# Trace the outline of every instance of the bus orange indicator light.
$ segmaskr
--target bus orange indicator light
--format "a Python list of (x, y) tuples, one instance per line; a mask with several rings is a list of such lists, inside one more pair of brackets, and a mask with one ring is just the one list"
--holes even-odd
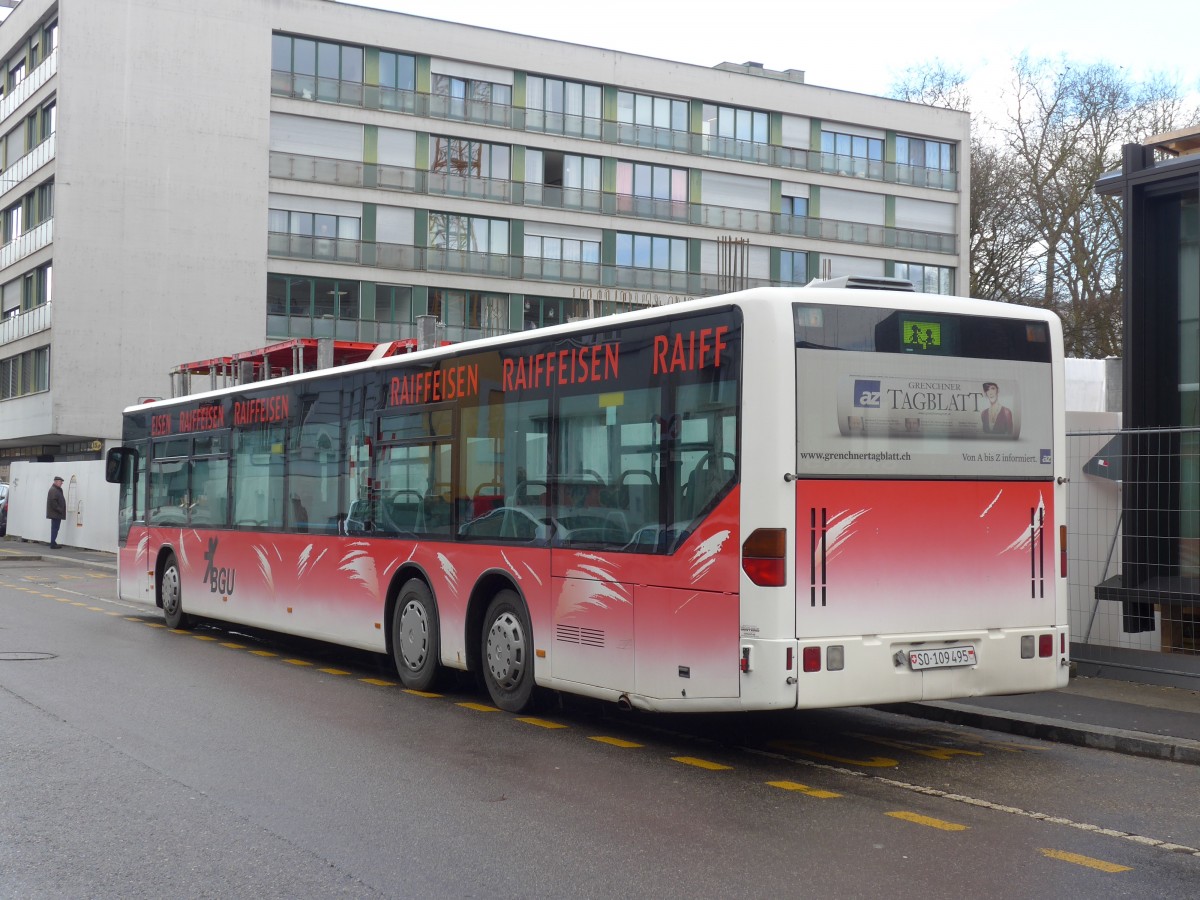
[(1067, 550), (1067, 526), (1064, 524), (1059, 526), (1060, 554), (1060, 577), (1067, 578), (1067, 561), (1068, 557)]

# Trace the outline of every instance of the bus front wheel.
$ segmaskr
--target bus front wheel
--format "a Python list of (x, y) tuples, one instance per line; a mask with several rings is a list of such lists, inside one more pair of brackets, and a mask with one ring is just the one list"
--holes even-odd
[(392, 647), (394, 662), (401, 682), (407, 689), (424, 691), (433, 686), (439, 672), (440, 643), (437, 607), (432, 594), (427, 585), (419, 579), (413, 577), (404, 584), (397, 599), (392, 621)]
[(512, 590), (505, 590), (498, 593), (490, 603), (485, 616), (481, 642), (483, 678), (489, 694), (496, 706), (505, 711), (516, 713), (526, 710), (531, 704), (534, 691), (532, 633), (525, 607), (519, 596)]
[(159, 580), (159, 594), (166, 625), (172, 629), (190, 629), (193, 623), (191, 617), (183, 612), (180, 568), (174, 554), (169, 554), (164, 563)]

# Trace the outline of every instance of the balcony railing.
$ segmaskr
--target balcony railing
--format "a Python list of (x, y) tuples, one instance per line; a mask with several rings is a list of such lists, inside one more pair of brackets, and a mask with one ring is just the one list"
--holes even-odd
[(34, 334), (50, 329), (52, 324), (52, 303), (46, 303), (27, 310), (24, 310), (0, 320), (0, 345), (4, 345)]
[(566, 260), (484, 253), (461, 249), (429, 248), (411, 245), (313, 238), (272, 232), (268, 236), (269, 255), (276, 257), (366, 265), (395, 270), (456, 273), (496, 279), (541, 281), (668, 292), (694, 296), (718, 294), (735, 288), (762, 286), (779, 283), (759, 278), (749, 278), (732, 283), (727, 277), (711, 273), (698, 273), (600, 264)]
[(785, 168), (950, 191), (958, 189), (957, 172), (840, 155), (701, 134), (616, 122), (577, 115), (531, 109), (523, 109), (486, 101), (429, 94), (272, 71), (272, 93), (279, 96), (406, 113), (412, 115), (485, 124), (511, 129), (566, 135), (615, 143), (775, 166)]
[(19, 236), (7, 244), (0, 248), (0, 271), (42, 248), (50, 244), (53, 238), (53, 219), (49, 219)]
[(20, 82), (14, 87), (11, 93), (0, 99), (0, 129), (9, 130), (5, 123), (6, 119), (57, 72), (57, 49), (55, 49), (35, 68)]
[(0, 196), (17, 187), (26, 179), (53, 159), (55, 155), (55, 135), (51, 135), (26, 154), (0, 173)]
[(809, 217), (794, 217), (762, 211), (691, 203), (577, 189), (428, 172), (390, 165), (374, 165), (272, 152), (269, 171), (273, 177), (357, 187), (376, 187), (413, 193), (471, 198), (545, 208), (579, 210), (635, 219), (682, 223), (716, 229), (731, 229), (762, 234), (781, 234), (811, 239), (952, 254), (957, 253), (957, 235)]

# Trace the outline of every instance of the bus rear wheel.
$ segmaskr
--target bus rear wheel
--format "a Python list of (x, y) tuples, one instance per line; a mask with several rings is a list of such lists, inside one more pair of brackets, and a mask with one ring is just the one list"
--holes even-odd
[(409, 690), (427, 690), (435, 684), (439, 673), (440, 642), (437, 607), (432, 594), (427, 585), (419, 579), (413, 578), (404, 583), (398, 596), (392, 619), (392, 647), (394, 663), (402, 684)]
[(532, 633), (526, 609), (520, 597), (511, 589), (498, 592), (489, 605), (484, 620), (481, 643), (483, 679), (491, 699), (499, 709), (515, 713), (523, 712), (531, 706), (534, 690)]
[(183, 611), (181, 581), (181, 574), (175, 554), (169, 554), (164, 563), (159, 579), (159, 595), (166, 625), (172, 629), (186, 630), (192, 628), (193, 620)]

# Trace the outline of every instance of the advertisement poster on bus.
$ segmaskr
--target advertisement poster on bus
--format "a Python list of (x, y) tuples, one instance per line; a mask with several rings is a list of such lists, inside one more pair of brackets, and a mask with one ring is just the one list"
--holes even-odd
[(952, 357), (926, 357), (806, 348), (797, 351), (798, 419), (797, 473), (827, 477), (998, 478), (1051, 477), (1053, 461), (1052, 366), (1040, 362)]

